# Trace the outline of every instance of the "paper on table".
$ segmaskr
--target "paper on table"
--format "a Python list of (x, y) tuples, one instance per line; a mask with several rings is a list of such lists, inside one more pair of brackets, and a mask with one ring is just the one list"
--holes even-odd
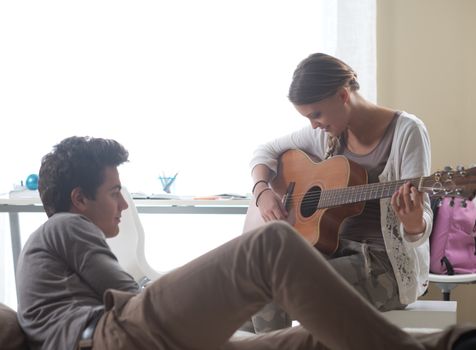
[(148, 194), (140, 192), (132, 192), (131, 195), (133, 199), (183, 199), (183, 197), (182, 196), (164, 193), (157, 194), (151, 193), (153, 194)]
[(249, 199), (250, 197), (246, 195), (232, 194), (228, 194), (224, 193), (226, 194), (222, 194), (207, 196), (197, 196), (192, 199), (199, 200), (224, 200), (228, 199), (233, 200), (245, 199)]

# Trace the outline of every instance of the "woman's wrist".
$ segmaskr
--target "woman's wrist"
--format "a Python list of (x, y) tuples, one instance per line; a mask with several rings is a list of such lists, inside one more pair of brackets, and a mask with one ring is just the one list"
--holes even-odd
[(403, 228), (406, 234), (409, 235), (418, 235), (422, 233), (426, 230), (426, 224), (424, 220), (422, 218), (422, 222), (417, 226), (413, 227), (407, 227), (404, 225), (403, 224)]
[(269, 185), (267, 181), (265, 180), (260, 180), (256, 181), (252, 189), (252, 194), (254, 195), (261, 192), (263, 189), (268, 188), (269, 188)]
[(265, 187), (267, 188), (262, 189), (258, 194), (256, 197), (255, 203), (256, 207), (259, 207), (258, 203), (260, 198), (264, 192), (265, 193), (267, 191), (271, 191), (271, 188), (269, 187)]

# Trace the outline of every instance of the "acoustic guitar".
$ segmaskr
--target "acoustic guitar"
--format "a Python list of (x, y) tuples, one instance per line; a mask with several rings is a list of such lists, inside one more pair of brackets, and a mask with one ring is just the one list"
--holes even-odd
[[(363, 167), (343, 156), (335, 156), (327, 160), (316, 162), (309, 157), (306, 153), (300, 150), (293, 149), (283, 153), (279, 159), (277, 175), (270, 184), (272, 188), (281, 198), (288, 212), (287, 221), (310, 243), (322, 252), (330, 255), (338, 248), (338, 231), (343, 220), (348, 217), (359, 215), (364, 209), (365, 201), (391, 197), (398, 188), (408, 181), (421, 192), (425, 192), (432, 196), (450, 196), (459, 197), (471, 200), (476, 194), (476, 168), (438, 171), (429, 176), (382, 183), (367, 184), (367, 172)], [(245, 232), (264, 224), (264, 220), (252, 199), (246, 216), (244, 228)]]

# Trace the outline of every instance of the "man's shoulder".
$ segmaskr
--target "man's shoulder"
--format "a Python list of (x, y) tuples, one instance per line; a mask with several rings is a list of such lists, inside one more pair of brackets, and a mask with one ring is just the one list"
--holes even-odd
[(29, 240), (31, 243), (40, 241), (49, 242), (60, 240), (61, 241), (65, 241), (69, 239), (73, 239), (79, 235), (90, 235), (102, 237), (102, 235), (98, 227), (91, 222), (87, 217), (79, 214), (65, 212), (55, 214), (52, 216), (35, 231), (31, 236)]
[(55, 214), (46, 221), (43, 225), (44, 229), (49, 230), (53, 229), (58, 227), (64, 230), (65, 229), (71, 227), (72, 229), (76, 228), (77, 229), (90, 229), (97, 230), (97, 227), (86, 217), (82, 215), (74, 213), (65, 212)]

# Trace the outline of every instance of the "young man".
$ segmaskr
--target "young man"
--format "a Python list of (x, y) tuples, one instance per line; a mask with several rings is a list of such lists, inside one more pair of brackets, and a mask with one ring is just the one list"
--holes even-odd
[[(202, 349), (207, 350), (228, 349), (450, 349), (460, 333), (474, 335), (472, 328), (454, 329), (426, 338), (415, 338), (389, 323), (339, 276), (319, 253), (307, 243), (285, 222), (274, 222), (239, 237), (160, 278), (140, 292), (136, 283), (120, 266), (105, 239), (117, 235), (121, 212), (128, 207), (121, 193), (121, 185), (117, 167), (128, 159), (128, 153), (117, 141), (94, 138), (72, 137), (64, 140), (43, 158), (40, 171), (39, 191), (48, 219), (28, 240), (20, 256), (17, 275), (20, 323), (28, 337), (31, 349), (93, 349), (98, 350), (141, 349)], [(234, 331), (252, 315), (270, 301), (274, 301), (304, 326), (236, 340), (228, 340)]]

